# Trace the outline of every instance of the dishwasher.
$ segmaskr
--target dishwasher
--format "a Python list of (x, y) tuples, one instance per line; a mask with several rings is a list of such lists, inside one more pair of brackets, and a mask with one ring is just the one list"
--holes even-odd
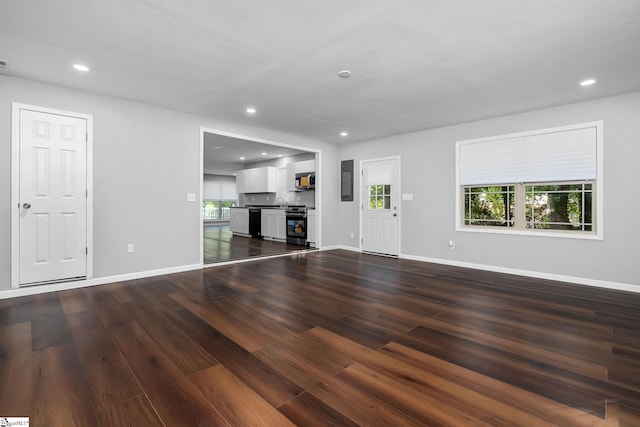
[(261, 208), (249, 208), (249, 233), (252, 238), (257, 238), (262, 239), (261, 232)]

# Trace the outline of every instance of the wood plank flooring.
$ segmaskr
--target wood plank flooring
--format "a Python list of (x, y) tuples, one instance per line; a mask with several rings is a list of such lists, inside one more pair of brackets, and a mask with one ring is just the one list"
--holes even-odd
[(33, 426), (426, 426), (640, 426), (640, 294), (629, 293), (336, 250), (303, 254), (87, 288), (0, 301), (0, 416), (28, 416)]
[(288, 244), (283, 242), (243, 237), (233, 235), (228, 224), (205, 224), (203, 231), (203, 263), (206, 265), (221, 262), (262, 256), (277, 255), (311, 249), (308, 247)]

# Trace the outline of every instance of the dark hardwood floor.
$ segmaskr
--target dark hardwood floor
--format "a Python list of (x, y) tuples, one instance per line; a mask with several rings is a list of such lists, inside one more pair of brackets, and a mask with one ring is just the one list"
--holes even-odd
[(239, 236), (233, 236), (228, 223), (219, 224), (211, 223), (204, 225), (203, 234), (204, 241), (203, 250), (203, 264), (208, 264), (264, 256), (276, 255), (310, 249), (309, 247), (299, 246), (268, 240), (256, 239)]
[(640, 295), (575, 285), (343, 251), (328, 251), (302, 254), (107, 285), (0, 301), (0, 416), (29, 416), (33, 426), (336, 426), (606, 426), (640, 426)]

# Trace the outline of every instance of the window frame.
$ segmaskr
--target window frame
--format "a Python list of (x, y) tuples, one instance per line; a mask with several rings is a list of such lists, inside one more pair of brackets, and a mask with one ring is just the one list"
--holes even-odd
[[(475, 139), (456, 141), (456, 183), (455, 230), (462, 232), (500, 234), (567, 238), (593, 240), (603, 240), (603, 121), (598, 121), (565, 126)], [(556, 132), (584, 129), (585, 128), (596, 128), (596, 180), (574, 181), (522, 182), (512, 182), (468, 185), (464, 186), (460, 184), (461, 171), (460, 166), (461, 148), (466, 144), (473, 144), (508, 139), (541, 135)], [(579, 182), (592, 184), (592, 231), (570, 230), (530, 229), (516, 227), (465, 225), (465, 188), (472, 187), (491, 186), (489, 187), (510, 186), (553, 185)], [(513, 216), (525, 215), (525, 202), (516, 196), (516, 208)]]
[[(594, 181), (559, 181), (555, 182), (532, 182), (513, 184), (471, 185), (461, 187), (462, 201), (462, 220), (464, 228), (480, 229), (520, 231), (532, 231), (537, 234), (541, 232), (550, 232), (555, 233), (559, 232), (566, 233), (595, 234), (595, 222), (589, 223), (593, 230), (573, 230), (551, 229), (541, 229), (529, 227), (530, 223), (527, 219), (528, 212), (526, 203), (529, 187), (576, 185), (590, 185), (591, 189), (587, 190), (583, 188), (581, 191), (574, 191), (572, 192), (591, 193), (592, 202), (595, 199), (596, 191), (594, 187)], [(498, 187), (507, 188), (505, 192), (510, 194), (509, 188), (512, 188), (513, 195), (514, 209), (512, 215), (508, 215), (508, 206), (507, 213), (505, 220), (506, 224), (496, 225), (466, 224), (470, 220), (466, 217), (467, 211), (467, 196), (472, 193), (467, 191), (470, 188)], [(591, 203), (591, 218), (595, 218), (596, 212), (596, 207), (594, 203)], [(581, 226), (585, 226), (584, 221)], [(583, 215), (585, 211), (581, 211)]]
[[(515, 211), (512, 216), (509, 207), (509, 201), (512, 200), (517, 204), (516, 195), (516, 185), (512, 184), (507, 184), (505, 185), (476, 185), (462, 186), (461, 190), (462, 202), (462, 223), (464, 227), (480, 228), (484, 227), (494, 229), (492, 228), (514, 229), (515, 227), (516, 218)], [(467, 197), (476, 194), (472, 189), (485, 188), (488, 187), (499, 187), (505, 189), (499, 192), (493, 192), (493, 194), (507, 194), (507, 202), (505, 208), (504, 224), (496, 225), (466, 224), (472, 220), (466, 217)], [(488, 220), (478, 220), (479, 222), (486, 221), (488, 222), (497, 220), (486, 219)], [(513, 197), (509, 196), (513, 193)]]
[[(208, 223), (221, 223), (230, 221), (229, 217), (224, 218), (224, 213), (225, 209), (230, 209), (230, 207), (222, 206), (224, 204), (229, 204), (226, 202), (230, 202), (233, 206), (237, 206), (239, 200), (229, 199), (204, 199), (202, 202), (202, 214), (203, 222)], [(208, 218), (205, 214), (207, 208), (205, 206), (206, 203), (216, 203), (219, 205), (216, 209), (221, 217), (217, 219), (213, 218)]]
[[(369, 198), (367, 206), (369, 211), (391, 211), (391, 184), (376, 184), (374, 185), (369, 185), (367, 186), (369, 190), (368, 192)], [(376, 206), (378, 200), (382, 200), (382, 208), (371, 208), (372, 197), (374, 197), (376, 201)], [(376, 190), (375, 194), (371, 194), (371, 188), (376, 186)], [(377, 187), (382, 187), (382, 193), (378, 193)], [(387, 191), (387, 186), (389, 191)]]

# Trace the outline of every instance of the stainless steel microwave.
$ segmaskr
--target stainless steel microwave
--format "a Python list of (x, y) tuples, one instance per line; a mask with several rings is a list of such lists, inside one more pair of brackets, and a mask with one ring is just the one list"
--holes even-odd
[(295, 189), (300, 191), (313, 190), (315, 189), (315, 173), (297, 173), (295, 176)]

